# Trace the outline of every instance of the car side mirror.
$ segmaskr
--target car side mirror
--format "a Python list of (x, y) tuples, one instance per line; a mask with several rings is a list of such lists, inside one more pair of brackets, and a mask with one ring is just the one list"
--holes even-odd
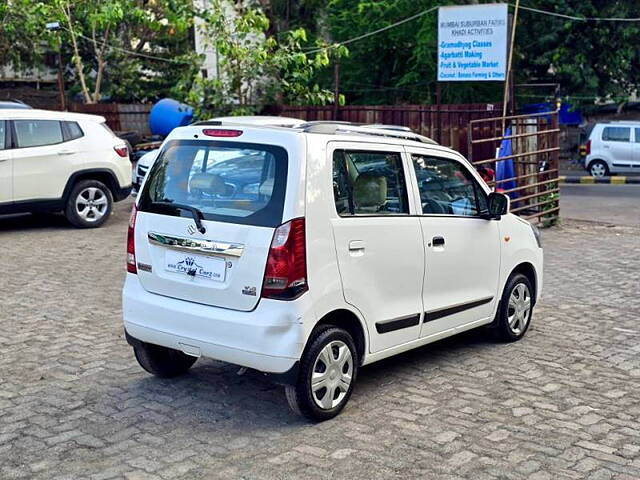
[(491, 192), (488, 196), (487, 200), (488, 208), (488, 218), (493, 219), (499, 219), (503, 215), (505, 215), (509, 212), (510, 200), (509, 196), (501, 193)]

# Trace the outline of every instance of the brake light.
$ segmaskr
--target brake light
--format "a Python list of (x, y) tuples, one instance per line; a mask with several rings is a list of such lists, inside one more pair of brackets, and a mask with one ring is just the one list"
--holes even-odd
[(585, 155), (590, 155), (591, 153), (591, 140), (589, 139), (586, 144)]
[(136, 258), (135, 253), (135, 227), (137, 212), (137, 208), (134, 203), (132, 210), (128, 226), (127, 239), (127, 272), (130, 273), (137, 274)]
[(125, 145), (116, 145), (118, 146), (114, 146), (114, 149), (119, 156), (124, 158), (128, 156), (128, 147)]
[(215, 137), (239, 137), (244, 132), (240, 130), (220, 129), (204, 129), (203, 132), (204, 135)]
[(296, 298), (303, 293), (308, 290), (306, 260), (305, 231), (305, 218), (297, 218), (280, 226), (275, 230), (267, 261), (261, 297), (266, 298), (289, 300)]

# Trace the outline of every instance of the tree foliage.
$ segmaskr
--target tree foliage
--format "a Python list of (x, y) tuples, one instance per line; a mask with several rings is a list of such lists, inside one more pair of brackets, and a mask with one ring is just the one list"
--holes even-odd
[(329, 65), (331, 57), (346, 55), (346, 49), (316, 44), (314, 53), (308, 54), (302, 49), (315, 46), (308, 44), (306, 31), (302, 28), (281, 32), (278, 39), (271, 31), (271, 23), (262, 10), (250, 5), (238, 4), (234, 6), (221, 0), (210, 0), (205, 7), (195, 13), (202, 20), (196, 24), (219, 57), (218, 74), (213, 78), (205, 78), (200, 75), (189, 76), (176, 90), (182, 100), (195, 106), (198, 116), (229, 114), (250, 114), (259, 111), (266, 105), (275, 103), (324, 104), (333, 100), (333, 92), (322, 88), (314, 80), (315, 73)]
[[(574, 103), (591, 102), (597, 99), (624, 99), (635, 91), (640, 80), (640, 50), (637, 46), (640, 23), (591, 21), (585, 22), (562, 19), (522, 10), (519, 17), (515, 47), (514, 70), (516, 83), (560, 83), (562, 94), (572, 96)], [(371, 37), (349, 44), (350, 59), (342, 64), (342, 88), (349, 103), (391, 104), (396, 103), (435, 103), (437, 63), (437, 15), (436, 11)], [(494, 0), (471, 1), (411, 0), (330, 0), (327, 8), (325, 26), (334, 42), (341, 42), (380, 28), (432, 7), (445, 4), (490, 3)], [(611, 17), (640, 18), (640, 3), (603, 0), (528, 0), (525, 6), (581, 17)], [(501, 84), (494, 82), (453, 82), (441, 84), (444, 103), (499, 101), (503, 97)], [(540, 95), (539, 101), (554, 94), (553, 89), (543, 90), (538, 89), (527, 93)], [(333, 81), (326, 77), (321, 80), (327, 86)]]
[[(640, 50), (637, 45), (640, 34), (640, 22), (577, 21), (541, 15), (522, 10), (517, 32), (516, 63), (517, 77), (522, 80), (543, 82), (548, 81), (560, 83), (561, 93), (577, 103), (592, 103), (597, 99), (610, 99), (622, 101), (637, 90), (640, 79)], [(640, 18), (640, 3), (602, 0), (535, 0), (535, 8), (585, 18), (603, 17)]]
[[(31, 0), (10, 0), (0, 3), (0, 17), (3, 21), (0, 32), (0, 64), (10, 64), (16, 71), (29, 71), (32, 66), (41, 65), (48, 54), (61, 48), (67, 81), (72, 95), (78, 93), (85, 102), (92, 103), (107, 97), (122, 101), (153, 100), (168, 93), (180, 76), (181, 70), (166, 66), (186, 64), (196, 61), (190, 36), (193, 14), (190, 0), (107, 0), (98, 2), (91, 0), (46, 0), (38, 2)], [(60, 21), (61, 29), (57, 31), (46, 31), (45, 24)], [(171, 62), (161, 61), (167, 57)]]
[[(152, 100), (174, 94), (204, 110), (229, 111), (256, 111), (268, 103), (326, 103), (332, 101), (333, 77), (330, 62), (341, 61), (341, 89), (349, 103), (435, 103), (437, 60), (437, 11), (432, 12), (380, 33), (348, 44), (346, 49), (336, 45), (442, 4), (487, 3), (495, 0), (211, 0), (206, 8), (198, 8), (199, 2), (187, 0), (0, 0), (0, 65), (11, 64), (19, 71), (43, 63), (44, 56), (61, 46), (68, 85), (88, 103), (109, 98), (120, 101)], [(515, 83), (559, 83), (561, 93), (577, 104), (606, 99), (625, 101), (640, 84), (640, 50), (637, 46), (640, 30), (639, 22), (574, 21), (522, 10), (519, 17), (514, 58)], [(527, 0), (525, 6), (581, 17), (640, 17), (640, 2), (600, 0)], [(501, 101), (502, 85), (497, 82), (451, 82), (442, 84), (442, 103)], [(220, 55), (220, 75), (215, 78), (201, 78), (202, 58), (194, 53), (192, 36), (196, 16)], [(553, 89), (518, 91), (527, 102), (553, 95)], [(65, 28), (59, 32), (46, 32), (45, 23), (58, 20)]]

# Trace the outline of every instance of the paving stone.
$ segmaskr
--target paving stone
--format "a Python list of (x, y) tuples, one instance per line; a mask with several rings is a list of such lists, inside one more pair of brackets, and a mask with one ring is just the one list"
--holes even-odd
[(235, 366), (201, 358), (186, 376), (170, 380), (152, 378), (138, 366), (123, 336), (120, 301), (124, 270), (124, 244), (130, 202), (116, 204), (113, 217), (102, 229), (74, 230), (61, 217), (48, 220), (0, 220), (0, 289), (3, 293), (0, 310), (0, 479), (172, 479), (205, 480), (221, 478), (272, 479), (306, 478), (475, 480), (520, 479), (543, 480), (635, 480), (640, 478), (640, 289), (638, 284), (640, 229), (571, 222), (543, 232), (546, 264), (544, 294), (526, 338), (514, 344), (497, 344), (481, 331), (474, 331), (362, 368), (351, 402), (338, 419), (316, 425), (290, 413), (281, 390), (253, 371), (239, 377)]

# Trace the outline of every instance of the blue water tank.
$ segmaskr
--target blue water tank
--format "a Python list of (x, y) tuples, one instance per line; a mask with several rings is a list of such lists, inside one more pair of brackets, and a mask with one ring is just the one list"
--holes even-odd
[(157, 135), (166, 136), (176, 127), (188, 125), (193, 121), (193, 108), (187, 105), (172, 99), (167, 98), (159, 101), (151, 108), (149, 119), (149, 126), (153, 135)]

